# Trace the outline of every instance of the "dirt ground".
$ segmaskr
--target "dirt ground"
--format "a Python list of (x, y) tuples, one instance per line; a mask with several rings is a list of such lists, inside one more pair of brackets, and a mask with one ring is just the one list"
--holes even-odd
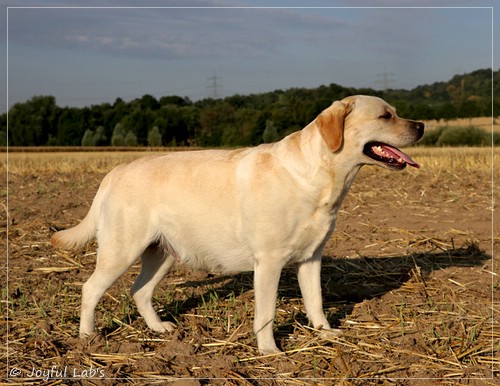
[(73, 226), (86, 214), (104, 172), (9, 172), (8, 220), (2, 210), (2, 250), (7, 251), (6, 263), (2, 270), (2, 321), (0, 330), (5, 338), (0, 372), (7, 384), (163, 384), (167, 381), (177, 385), (272, 385), (276, 384), (405, 385), (500, 385), (500, 322), (498, 306), (499, 281), (491, 254), (499, 245), (498, 225), (492, 233), (491, 169), (486, 168), (462, 167), (459, 162), (455, 168), (409, 170), (394, 172), (368, 166), (360, 172), (340, 212), (336, 230), (325, 249), (322, 274), (324, 306), (331, 323), (345, 332), (341, 338), (325, 335), (308, 327), (293, 269), (284, 270), (281, 280), (275, 330), (277, 342), (284, 354), (260, 357), (252, 334), (253, 304), (252, 274), (248, 273), (228, 277), (176, 266), (155, 292), (155, 307), (163, 318), (178, 323), (177, 332), (163, 335), (149, 331), (135, 309), (129, 289), (140, 268), (137, 264), (113, 286), (99, 304), (96, 314), (97, 335), (86, 339), (77, 339), (81, 287), (94, 269), (96, 244), (89, 244), (85, 250), (74, 252), (53, 249), (48, 241), (55, 230)]

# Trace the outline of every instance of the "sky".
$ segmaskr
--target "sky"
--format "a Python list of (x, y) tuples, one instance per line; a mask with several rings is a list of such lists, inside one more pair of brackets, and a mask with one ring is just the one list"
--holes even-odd
[(500, 49), (493, 52), (493, 27), (500, 3), (494, 0), (328, 0), (237, 0), (148, 0), (140, 2), (129, 0), (6, 0), (0, 11), (0, 88), (5, 91), (0, 97), (0, 114), (16, 103), (25, 101), (35, 95), (54, 95), (57, 105), (82, 107), (106, 102), (113, 103), (118, 97), (127, 101), (148, 94), (159, 98), (166, 95), (188, 96), (193, 101), (209, 97), (222, 97), (238, 94), (244, 95), (296, 87), (312, 88), (333, 83), (348, 87), (381, 89), (385, 87), (411, 89), (420, 85), (449, 80), (456, 74), (461, 74), (484, 68), (498, 69)]

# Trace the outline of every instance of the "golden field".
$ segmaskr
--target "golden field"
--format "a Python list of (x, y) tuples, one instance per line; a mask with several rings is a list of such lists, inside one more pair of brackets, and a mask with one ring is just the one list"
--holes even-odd
[(423, 121), (429, 129), (435, 128), (441, 126), (454, 126), (458, 127), (467, 126), (475, 126), (489, 132), (493, 131), (500, 132), (500, 117), (477, 117), (473, 118), (464, 118), (449, 120), (448, 121), (442, 120), (425, 120)]

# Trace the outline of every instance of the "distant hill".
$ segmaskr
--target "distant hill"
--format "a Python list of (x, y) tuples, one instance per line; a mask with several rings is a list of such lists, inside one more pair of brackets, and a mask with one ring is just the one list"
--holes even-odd
[[(46, 145), (69, 146), (127, 146), (146, 145), (155, 146), (160, 143), (171, 146), (235, 146), (256, 145), (265, 141), (276, 140), (291, 132), (301, 128), (314, 119), (320, 111), (336, 100), (355, 94), (364, 94), (382, 97), (397, 108), (401, 116), (420, 120), (465, 118), (492, 115), (492, 73), (490, 69), (482, 69), (467, 74), (457, 75), (448, 81), (419, 86), (411, 90), (390, 89), (384, 92), (366, 88), (353, 88), (332, 84), (309, 89), (303, 88), (294, 88), (250, 95), (235, 95), (220, 99), (209, 99), (193, 102), (186, 97), (171, 95), (157, 99), (148, 94), (127, 103), (118, 97), (113, 104), (107, 103), (81, 108), (57, 106), (54, 96), (35, 96), (25, 102), (16, 104), (10, 109), (8, 138), (10, 146), (37, 146)], [(494, 72), (494, 91), (493, 110), (497, 116), (500, 109), (500, 70)], [(7, 124), (6, 113), (0, 116), (0, 147), (7, 143)]]
[[(409, 91), (405, 90), (388, 90), (385, 97), (394, 103), (404, 104), (404, 110), (408, 109), (413, 110), (419, 119), (444, 119), (461, 118), (477, 116), (491, 116), (492, 88), (492, 69), (482, 69), (467, 74), (457, 75), (447, 82), (438, 82), (428, 85), (419, 86)], [(500, 71), (494, 71), (493, 76), (495, 103), (494, 111), (498, 113), (500, 104)], [(412, 103), (413, 107), (407, 106)]]

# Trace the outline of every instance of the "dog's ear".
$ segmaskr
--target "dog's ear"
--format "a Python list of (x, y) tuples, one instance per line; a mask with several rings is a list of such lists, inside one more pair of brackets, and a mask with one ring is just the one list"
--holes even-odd
[(315, 121), (321, 135), (331, 151), (335, 152), (342, 146), (344, 126), (344, 123), (347, 116), (352, 110), (353, 104), (351, 100), (344, 100), (342, 101), (336, 101), (326, 109), (322, 111)]

